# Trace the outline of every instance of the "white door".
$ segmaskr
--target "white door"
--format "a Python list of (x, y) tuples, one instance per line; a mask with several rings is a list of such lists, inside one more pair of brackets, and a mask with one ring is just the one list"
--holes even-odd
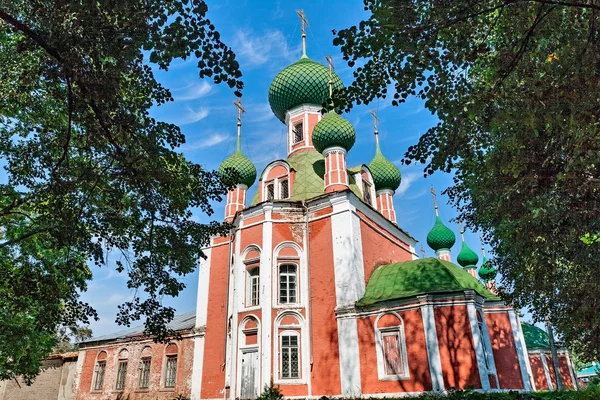
[(243, 351), (242, 355), (241, 382), (241, 399), (254, 399), (258, 397), (260, 393), (259, 390), (259, 360), (258, 349), (249, 349)]

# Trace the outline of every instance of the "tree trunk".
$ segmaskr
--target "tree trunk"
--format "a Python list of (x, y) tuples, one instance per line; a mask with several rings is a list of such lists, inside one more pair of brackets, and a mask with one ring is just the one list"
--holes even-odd
[(549, 341), (552, 356), (556, 379), (557, 387), (558, 390), (563, 390), (563, 386), (562, 377), (560, 371), (558, 355), (554, 340), (553, 331), (552, 327), (548, 319), (546, 319), (546, 325)]

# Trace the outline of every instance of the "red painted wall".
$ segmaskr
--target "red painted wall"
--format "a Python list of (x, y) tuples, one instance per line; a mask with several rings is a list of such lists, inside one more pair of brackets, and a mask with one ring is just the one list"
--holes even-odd
[(548, 384), (541, 359), (539, 355), (534, 356), (529, 354), (529, 359), (536, 390), (546, 390), (549, 388)]
[(500, 388), (505, 389), (524, 389), (520, 366), (518, 362), (518, 355), (508, 313), (504, 312), (500, 313), (495, 312), (493, 313), (486, 313), (485, 317), (490, 337)]
[(461, 389), (469, 387), (477, 388), (481, 388), (481, 384), (475, 352), (471, 329), (466, 306), (462, 305), (455, 305), (451, 306), (434, 307), (434, 312), (445, 388), (448, 389), (453, 387)]
[(409, 374), (409, 379), (404, 380), (380, 381), (378, 377), (375, 338), (375, 323), (377, 316), (357, 319), (358, 330), (361, 373), (362, 394), (368, 394), (402, 392), (427, 391), (432, 390), (432, 384), (426, 348), (423, 323), (420, 309), (398, 312), (404, 323)]
[(571, 378), (571, 374), (570, 374), (568, 365), (567, 358), (564, 356), (559, 355), (559, 368), (564, 388), (569, 388), (574, 389), (574, 385)]
[(313, 360), (314, 364), (311, 372), (312, 388), (312, 395), (341, 395), (338, 337), (337, 324), (334, 311), (336, 305), (334, 271), (333, 266), (333, 251), (332, 234), (330, 218), (327, 218), (310, 223), (310, 275), (312, 310)]

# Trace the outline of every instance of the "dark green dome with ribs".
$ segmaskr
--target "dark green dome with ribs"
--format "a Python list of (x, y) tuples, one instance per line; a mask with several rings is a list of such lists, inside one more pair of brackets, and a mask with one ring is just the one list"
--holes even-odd
[[(329, 98), (329, 70), (326, 66), (311, 60), (304, 54), (297, 63), (292, 64), (284, 69), (275, 77), (270, 86), (268, 96), (269, 103), (273, 112), (279, 120), (285, 123), (285, 116), (287, 111), (304, 104), (320, 105)], [(333, 90), (344, 89), (343, 83), (335, 72), (333, 75)]]
[(312, 138), (314, 146), (319, 153), (321, 153), (328, 148), (333, 147), (341, 147), (348, 151), (353, 147), (356, 139), (356, 133), (354, 128), (351, 123), (344, 118), (340, 116), (334, 111), (330, 111), (323, 119), (317, 123), (313, 131)]
[(450, 249), (455, 243), (456, 238), (453, 232), (447, 227), (443, 224), (440, 218), (436, 216), (436, 220), (434, 226), (428, 234), (426, 239), (429, 246), (435, 251), (446, 249)]
[(253, 164), (241, 151), (240, 140), (238, 136), (238, 140), (236, 150), (233, 155), (224, 160), (219, 167), (218, 171), (220, 178), (226, 181), (232, 179), (234, 175), (236, 179), (235, 184), (245, 184), (248, 188), (252, 186), (256, 179), (257, 173), (255, 166)]
[(463, 241), (461, 250), (457, 256), (457, 260), (458, 264), (465, 268), (475, 268), (477, 263), (478, 263), (479, 259), (478, 255)]
[(368, 166), (372, 174), (376, 191), (383, 190), (390, 190), (394, 191), (397, 190), (401, 183), (401, 174), (397, 166), (386, 158), (381, 151), (378, 142), (376, 145), (376, 154)]

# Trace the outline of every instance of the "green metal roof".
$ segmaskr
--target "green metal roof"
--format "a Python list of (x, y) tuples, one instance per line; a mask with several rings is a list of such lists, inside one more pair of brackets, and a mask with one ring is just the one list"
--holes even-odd
[(477, 254), (463, 241), (461, 249), (457, 257), (457, 261), (459, 265), (460, 265), (464, 268), (475, 268), (478, 262), (479, 258)]
[[(324, 194), (324, 182), (325, 166), (324, 157), (318, 152), (314, 150), (295, 153), (286, 160), (295, 173), (295, 177), (290, 198), (285, 200), (305, 200), (319, 196)], [(351, 191), (357, 195), (357, 197), (362, 198), (360, 190), (354, 179), (353, 175), (349, 173), (349, 186)], [(252, 205), (258, 204), (260, 201), (257, 190), (251, 204)]]
[[(268, 96), (269, 103), (273, 112), (279, 120), (285, 123), (285, 115), (288, 110), (303, 104), (322, 105), (329, 97), (329, 70), (326, 66), (311, 60), (303, 54), (300, 60), (284, 69), (275, 77), (270, 86)], [(337, 74), (333, 73), (333, 90), (343, 89), (343, 84)]]
[(480, 282), (463, 269), (449, 262), (433, 258), (420, 259), (383, 265), (376, 268), (369, 279), (364, 297), (357, 302), (357, 306), (366, 306), (385, 301), (394, 300), (426, 294), (440, 293), (461, 292), (465, 290), (473, 290), (487, 299), (498, 300), (499, 298), (486, 289)]
[(248, 188), (252, 186), (256, 179), (257, 173), (256, 169), (252, 162), (241, 152), (240, 139), (238, 135), (236, 150), (232, 155), (223, 161), (219, 167), (218, 172), (220, 176), (223, 180), (230, 180), (234, 176), (237, 178), (235, 184), (245, 184)]
[(549, 340), (547, 333), (543, 330), (535, 326), (525, 322), (521, 322), (521, 326), (523, 333), (526, 346), (528, 350), (541, 349), (550, 349)]
[(369, 168), (373, 177), (375, 188), (377, 190), (382, 190), (386, 189), (396, 191), (401, 183), (401, 174), (399, 169), (382, 154), (378, 141), (376, 144), (376, 152), (374, 157), (369, 164)]
[(321, 153), (328, 148), (333, 147), (341, 147), (348, 151), (353, 147), (356, 139), (356, 133), (354, 128), (351, 123), (339, 115), (335, 111), (331, 111), (315, 125), (312, 135), (313, 144), (317, 151)]
[(434, 226), (428, 234), (426, 239), (429, 246), (435, 251), (443, 249), (450, 249), (454, 244), (456, 239), (454, 233), (447, 227), (443, 224), (439, 216), (436, 216), (436, 220)]

